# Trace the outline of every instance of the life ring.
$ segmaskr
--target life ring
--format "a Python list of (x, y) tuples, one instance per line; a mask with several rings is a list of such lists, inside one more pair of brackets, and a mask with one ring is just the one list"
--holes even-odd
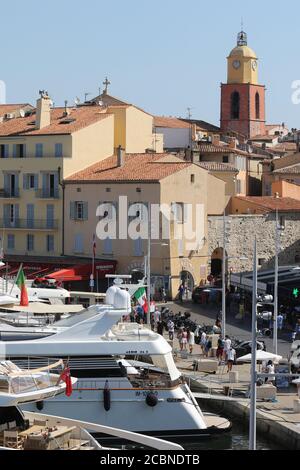
[(109, 411), (111, 406), (110, 395), (110, 391), (108, 383), (108, 381), (106, 381), (105, 386), (103, 390), (103, 395), (104, 409), (107, 411)]
[(43, 401), (39, 401), (37, 402), (36, 403), (36, 408), (41, 411), (41, 409), (42, 411), (44, 407), (44, 403)]
[(158, 401), (158, 400), (157, 396), (152, 393), (148, 393), (146, 397), (146, 404), (150, 407), (155, 407), (157, 405)]

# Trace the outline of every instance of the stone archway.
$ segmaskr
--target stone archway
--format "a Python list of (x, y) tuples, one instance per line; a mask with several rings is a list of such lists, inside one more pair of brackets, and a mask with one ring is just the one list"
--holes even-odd
[(195, 281), (193, 276), (189, 271), (183, 270), (182, 272), (181, 270), (180, 277), (181, 283), (184, 283), (187, 288), (189, 292), (192, 292), (194, 288), (195, 284)]
[(222, 275), (223, 255), (223, 248), (221, 247), (217, 247), (213, 252), (211, 256), (211, 275), (214, 277), (219, 277)]

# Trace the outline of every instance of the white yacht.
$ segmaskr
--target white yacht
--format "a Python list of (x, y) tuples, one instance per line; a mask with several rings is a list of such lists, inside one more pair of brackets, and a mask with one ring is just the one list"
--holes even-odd
[[(83, 422), (77, 420), (47, 415), (35, 412), (28, 412), (20, 410), (19, 405), (38, 400), (45, 400), (64, 392), (66, 387), (60, 375), (51, 373), (52, 369), (64, 366), (63, 361), (60, 360), (53, 364), (36, 370), (30, 369), (22, 370), (10, 361), (0, 361), (0, 450), (111, 450), (111, 448), (101, 446), (87, 430), (88, 427), (97, 432), (103, 432), (118, 439), (122, 439), (141, 446), (162, 450), (182, 450), (182, 447), (177, 444), (115, 428)], [(76, 384), (76, 379), (71, 378), (72, 385)]]
[(131, 307), (129, 293), (115, 286), (107, 290), (107, 303), (113, 306), (62, 331), (42, 339), (25, 341), (1, 342), (2, 353), (21, 367), (28, 355), (39, 357), (32, 360), (35, 367), (43, 366), (48, 357), (60, 356), (69, 362), (72, 375), (78, 379), (71, 398), (67, 398), (61, 395), (45, 401), (41, 401), (36, 405), (26, 405), (27, 410), (43, 410), (49, 414), (61, 416), (124, 429), (141, 433), (176, 438), (205, 437), (229, 431), (231, 426), (229, 422), (224, 427), (224, 419), (221, 426), (209, 425), (197, 402), (174, 362), (171, 347), (163, 337), (134, 323), (116, 323), (124, 316), (128, 315)]

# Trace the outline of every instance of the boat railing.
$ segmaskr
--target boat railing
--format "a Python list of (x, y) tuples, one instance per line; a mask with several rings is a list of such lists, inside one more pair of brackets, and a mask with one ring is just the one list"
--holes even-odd
[[(53, 359), (48, 359), (48, 364), (42, 367), (37, 368), (33, 366), (32, 362), (35, 358), (29, 358), (23, 361), (22, 369), (9, 360), (0, 362), (1, 386), (1, 390), (13, 394), (19, 394), (36, 391), (40, 391), (54, 387), (56, 388), (60, 382), (60, 376), (65, 366), (63, 361), (59, 359), (53, 362)], [(52, 394), (56, 394), (55, 388)], [(5, 386), (5, 381), (7, 385)]]

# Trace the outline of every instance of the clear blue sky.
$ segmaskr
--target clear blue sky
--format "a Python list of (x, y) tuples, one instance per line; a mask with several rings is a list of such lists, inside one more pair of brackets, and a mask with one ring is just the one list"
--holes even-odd
[(109, 92), (113, 95), (135, 104), (154, 114), (186, 116), (186, 107), (192, 107), (192, 116), (218, 124), (219, 118), (220, 81), (226, 81), (226, 57), (236, 43), (236, 37), (243, 16), (249, 44), (256, 52), (260, 60), (260, 83), (267, 85), (267, 117), (269, 123), (285, 122), (291, 126), (300, 128), (300, 107), (291, 103), (291, 84), (293, 80), (300, 80), (299, 53), (299, 0), (289, 0), (286, 5), (254, 0), (247, 2), (232, 0), (213, 2), (198, 0), (72, 0), (10, 0), (1, 4), (1, 66), (0, 79), (5, 81), (7, 86), (7, 102), (35, 102), (39, 89), (47, 89), (56, 105), (62, 105), (65, 98), (72, 104), (76, 96), (83, 99), (85, 91), (96, 95), (106, 74), (112, 82)]

